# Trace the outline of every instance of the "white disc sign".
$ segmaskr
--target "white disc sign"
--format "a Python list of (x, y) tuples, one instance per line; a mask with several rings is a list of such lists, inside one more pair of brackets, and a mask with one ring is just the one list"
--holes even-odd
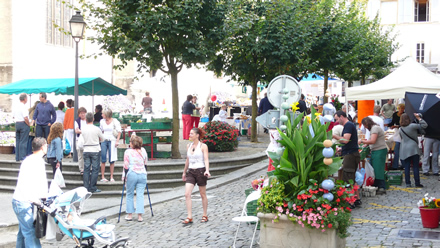
[[(277, 108), (281, 108), (281, 104), (284, 102), (288, 103), (289, 105), (300, 100), (301, 93), (301, 89), (299, 84), (296, 79), (290, 76), (286, 75), (282, 75), (275, 78), (269, 83), (267, 91), (267, 95), (268, 99), (273, 106)], [(284, 94), (283, 89), (287, 89), (288, 94), (289, 98), (285, 101), (282, 97)]]

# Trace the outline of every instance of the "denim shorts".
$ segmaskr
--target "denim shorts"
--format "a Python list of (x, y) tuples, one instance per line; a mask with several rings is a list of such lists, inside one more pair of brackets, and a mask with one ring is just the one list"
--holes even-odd
[(110, 163), (114, 163), (116, 161), (111, 161), (111, 152), (112, 148), (111, 145), (111, 141), (107, 140), (106, 140), (101, 143), (101, 163), (106, 163), (107, 161), (107, 153)]
[(189, 183), (195, 185), (197, 184), (199, 186), (206, 186), (207, 184), (207, 176), (204, 175), (206, 168), (204, 167), (202, 168), (192, 169), (188, 169), (186, 176), (186, 183)]

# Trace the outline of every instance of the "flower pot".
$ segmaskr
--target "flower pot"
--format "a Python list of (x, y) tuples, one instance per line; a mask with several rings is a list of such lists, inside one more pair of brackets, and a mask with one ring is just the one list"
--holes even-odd
[(274, 214), (267, 214), (259, 213), (257, 215), (260, 219), (261, 226), (260, 233), (260, 247), (264, 248), (267, 247), (273, 248), (296, 247), (308, 247), (333, 248), (346, 247), (346, 239), (339, 238), (337, 234), (337, 230), (329, 228), (324, 232), (320, 229), (312, 229), (295, 224), (284, 215), (280, 216), (279, 222), (271, 223), (275, 216)]
[(14, 146), (0, 146), (0, 154), (12, 154), (13, 152)]
[(423, 207), (419, 207), (420, 213), (421, 214), (422, 224), (424, 228), (437, 228), (439, 227), (440, 215), (440, 208), (431, 209), (421, 206)]

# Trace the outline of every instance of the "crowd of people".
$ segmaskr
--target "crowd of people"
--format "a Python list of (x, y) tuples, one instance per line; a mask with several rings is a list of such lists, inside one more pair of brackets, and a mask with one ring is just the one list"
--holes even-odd
[[(423, 119), (421, 114), (415, 113), (414, 117), (416, 121), (412, 122), (410, 116), (404, 112), (405, 108), (405, 104), (400, 104), (396, 107), (393, 103), (393, 99), (389, 99), (382, 107), (378, 106), (374, 107), (373, 115), (365, 117), (360, 121), (362, 126), (360, 128), (365, 134), (365, 138), (359, 138), (357, 127), (347, 112), (347, 108), (343, 108), (334, 114), (334, 120), (336, 125), (333, 125), (333, 141), (342, 145), (340, 148), (343, 159), (342, 174), (342, 179), (347, 182), (350, 180), (355, 181), (355, 176), (360, 160), (359, 148), (363, 146), (369, 146), (371, 153), (369, 161), (374, 169), (374, 174), (375, 178), (373, 186), (378, 187), (377, 194), (386, 194), (385, 175), (387, 155), (389, 150), (394, 150), (392, 165), (387, 169), (394, 170), (405, 170), (405, 183), (408, 188), (413, 186), (421, 188), (425, 187), (421, 183), (419, 173), (420, 152), (419, 143), (419, 136), (420, 129), (427, 129), (427, 123)], [(432, 150), (432, 168), (434, 175), (439, 175), (438, 158), (440, 140), (424, 136), (423, 175), (429, 175), (429, 166), (430, 154)], [(385, 131), (389, 129), (393, 129), (394, 133), (393, 139), (394, 143), (394, 147), (388, 147), (386, 143)], [(413, 169), (413, 175), (414, 185), (411, 181), (410, 172), (411, 166)], [(361, 202), (358, 200), (353, 207)]]

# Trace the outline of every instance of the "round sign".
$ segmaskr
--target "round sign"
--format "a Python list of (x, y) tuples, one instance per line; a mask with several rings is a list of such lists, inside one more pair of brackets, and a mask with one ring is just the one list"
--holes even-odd
[(267, 90), (267, 95), (268, 99), (273, 106), (279, 109), (284, 101), (283, 96), (287, 95), (288, 97), (286, 101), (285, 101), (289, 106), (293, 103), (299, 101), (301, 94), (301, 89), (299, 84), (296, 79), (290, 76), (286, 75), (282, 75), (273, 79), (269, 84)]

